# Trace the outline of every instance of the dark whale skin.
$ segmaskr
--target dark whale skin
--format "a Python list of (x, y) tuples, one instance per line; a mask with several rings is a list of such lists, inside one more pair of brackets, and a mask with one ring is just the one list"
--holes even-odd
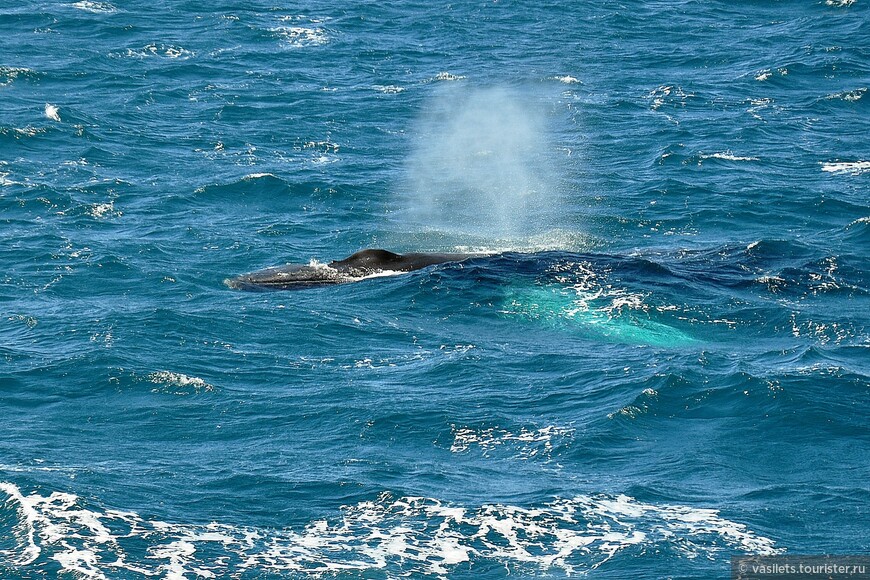
[(381, 249), (367, 249), (355, 253), (342, 260), (318, 265), (292, 264), (264, 269), (225, 280), (225, 284), (232, 289), (255, 291), (299, 289), (353, 282), (374, 274), (385, 272), (407, 272), (442, 263), (461, 261), (470, 256), (465, 254), (435, 253), (415, 253), (399, 254)]

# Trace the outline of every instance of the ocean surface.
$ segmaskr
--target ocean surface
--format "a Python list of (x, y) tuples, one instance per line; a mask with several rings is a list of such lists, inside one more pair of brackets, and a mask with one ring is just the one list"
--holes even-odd
[[(870, 3), (864, 0), (541, 2), (497, 0), (455, 2), (67, 1), (21, 0), (0, 7), (0, 578), (728, 578), (732, 555), (870, 553)], [(368, 247), (405, 251), (467, 252), (471, 258), (408, 273), (301, 291), (243, 292), (224, 285), (228, 277), (288, 262), (327, 263)]]

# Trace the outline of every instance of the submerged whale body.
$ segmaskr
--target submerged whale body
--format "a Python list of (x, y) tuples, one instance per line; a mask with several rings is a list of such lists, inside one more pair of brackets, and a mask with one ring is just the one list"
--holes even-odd
[(365, 249), (339, 261), (333, 261), (328, 264), (288, 264), (284, 266), (274, 267), (242, 275), (225, 281), (230, 288), (245, 290), (276, 290), (295, 289), (352, 282), (382, 273), (399, 272), (407, 272), (442, 263), (460, 261), (470, 257), (464, 254), (422, 253), (399, 254), (380, 249)]

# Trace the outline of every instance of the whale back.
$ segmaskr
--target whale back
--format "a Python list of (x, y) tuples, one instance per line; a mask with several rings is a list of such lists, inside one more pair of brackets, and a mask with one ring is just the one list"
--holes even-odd
[(382, 249), (365, 249), (339, 261), (334, 261), (327, 264), (289, 264), (253, 272), (225, 280), (225, 284), (231, 288), (245, 290), (279, 290), (329, 285), (355, 281), (370, 275), (382, 272), (407, 272), (446, 262), (462, 261), (470, 256), (462, 254), (419, 253), (398, 254)]
[(351, 269), (364, 270), (370, 270), (401, 269), (400, 266), (403, 261), (403, 256), (383, 249), (368, 249), (359, 251), (340, 261), (332, 261), (329, 266), (340, 271)]
[(416, 270), (432, 265), (447, 262), (458, 261), (468, 258), (466, 254), (416, 253), (399, 254), (381, 249), (367, 249), (358, 252), (343, 260), (331, 262), (329, 266), (341, 272), (358, 271), (370, 272), (385, 271), (400, 271), (404, 272)]

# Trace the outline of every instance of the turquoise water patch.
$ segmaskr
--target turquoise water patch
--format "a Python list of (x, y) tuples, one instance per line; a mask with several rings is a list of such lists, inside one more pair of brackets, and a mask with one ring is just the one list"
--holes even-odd
[(503, 315), (533, 321), (560, 330), (582, 334), (590, 338), (615, 343), (669, 347), (685, 346), (697, 342), (694, 338), (677, 328), (652, 319), (653, 309), (643, 302), (643, 295), (601, 289), (590, 291), (556, 283), (513, 289), (507, 293), (500, 311)]

